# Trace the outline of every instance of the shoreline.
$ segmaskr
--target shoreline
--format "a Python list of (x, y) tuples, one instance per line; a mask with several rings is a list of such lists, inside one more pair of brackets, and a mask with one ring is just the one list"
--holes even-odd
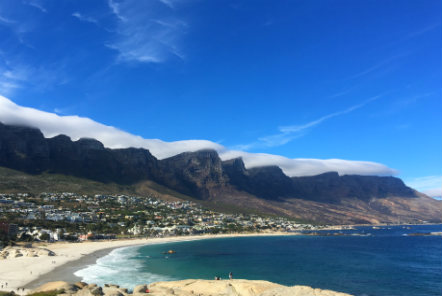
[(62, 265), (57, 266), (52, 270), (40, 276), (36, 279), (28, 283), (23, 287), (29, 291), (46, 283), (55, 281), (76, 282), (83, 280), (74, 274), (77, 271), (87, 266), (95, 264), (98, 259), (103, 257), (107, 255), (114, 250), (119, 248), (117, 247), (115, 248), (109, 248), (96, 251), (90, 254), (85, 255), (74, 261), (68, 262)]
[[(56, 256), (27, 257), (9, 258), (4, 260), (0, 260), (0, 284), (8, 283), (8, 286), (0, 290), (7, 291), (13, 290), (17, 293), (17, 288), (20, 288), (20, 295), (45, 283), (56, 281), (76, 282), (82, 279), (74, 275), (75, 272), (90, 265), (95, 264), (98, 259), (104, 257), (114, 250), (119, 248), (179, 242), (198, 240), (224, 238), (249, 237), (270, 236), (295, 236), (304, 234), (296, 232), (292, 233), (288, 232), (265, 232), (263, 233), (210, 234), (187, 236), (178, 236), (159, 238), (147, 238), (125, 239), (98, 241), (71, 242), (37, 243), (32, 246), (38, 248), (45, 248), (55, 252)], [(27, 290), (21, 291), (22, 287)], [(335, 230), (332, 227), (328, 230)], [(436, 225), (442, 225), (438, 223)]]
[(25, 292), (35, 288), (44, 283), (58, 280), (72, 282), (82, 280), (73, 273), (88, 265), (95, 264), (96, 260), (105, 256), (115, 249), (126, 247), (160, 244), (208, 239), (262, 236), (285, 236), (300, 235), (297, 233), (275, 232), (269, 233), (253, 233), (183, 236), (159, 238), (148, 238), (121, 240), (101, 241), (90, 241), (75, 243), (58, 242), (54, 243), (33, 245), (35, 247), (46, 248), (54, 252), (57, 256), (28, 257), (10, 258), (0, 261), (0, 284), (8, 283), (8, 286), (2, 289), (6, 291), (17, 291), (18, 288), (25, 288)]

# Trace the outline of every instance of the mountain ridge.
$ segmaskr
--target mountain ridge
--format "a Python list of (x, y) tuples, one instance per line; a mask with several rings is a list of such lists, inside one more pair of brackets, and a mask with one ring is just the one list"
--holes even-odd
[[(39, 129), (0, 124), (0, 166), (33, 174), (49, 173), (70, 175), (105, 183), (113, 183), (130, 186), (142, 181), (151, 181), (182, 194), (210, 203), (244, 207), (252, 209), (262, 209), (266, 212), (298, 217), (302, 219), (319, 219), (321, 213), (311, 213), (307, 207), (321, 208), (325, 207), (332, 208), (352, 204), (365, 206), (375, 200), (387, 200), (391, 198), (398, 198), (409, 203), (417, 202), (423, 195), (405, 185), (399, 178), (393, 177), (349, 175), (340, 176), (335, 171), (314, 176), (298, 177), (289, 177), (277, 166), (246, 168), (241, 158), (222, 161), (216, 151), (207, 149), (194, 152), (185, 152), (165, 159), (159, 160), (146, 149), (140, 148), (108, 149), (98, 140), (84, 138), (74, 141), (64, 135), (59, 135), (52, 138), (45, 138)], [(410, 213), (410, 220), (424, 219), (424, 214)], [(299, 215), (303, 210), (298, 207), (302, 203), (309, 214)], [(377, 211), (369, 208), (366, 216)], [(324, 219), (333, 222), (334, 217)], [(371, 221), (377, 218), (365, 219)]]

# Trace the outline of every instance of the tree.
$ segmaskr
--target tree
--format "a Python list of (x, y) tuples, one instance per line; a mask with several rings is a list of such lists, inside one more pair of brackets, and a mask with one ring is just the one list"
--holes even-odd
[(41, 239), (39, 240), (43, 240), (48, 241), (50, 240), (50, 235), (47, 233), (45, 232), (41, 234), (39, 238)]

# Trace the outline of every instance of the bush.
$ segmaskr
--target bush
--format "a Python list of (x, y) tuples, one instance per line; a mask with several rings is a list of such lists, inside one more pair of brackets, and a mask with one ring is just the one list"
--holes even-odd
[(12, 291), (10, 292), (0, 291), (0, 296), (16, 296), (16, 294)]
[(41, 239), (39, 240), (49, 241), (50, 239), (50, 235), (47, 233), (42, 233), (39, 238)]

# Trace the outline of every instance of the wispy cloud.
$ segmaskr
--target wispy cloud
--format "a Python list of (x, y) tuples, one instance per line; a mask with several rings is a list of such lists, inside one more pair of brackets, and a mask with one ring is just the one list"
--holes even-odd
[(406, 180), (405, 183), (409, 186), (418, 190), (432, 197), (442, 197), (442, 176), (432, 175), (434, 176), (428, 176), (415, 178)]
[(107, 44), (108, 47), (117, 51), (119, 61), (124, 62), (159, 63), (163, 62), (169, 57), (174, 56), (182, 59), (185, 57), (179, 47), (181, 37), (184, 33), (187, 26), (185, 22), (176, 16), (175, 2), (170, 0), (156, 1), (145, 1), (129, 0), (118, 2), (112, 0), (108, 0), (108, 4), (111, 11), (116, 17), (117, 21), (116, 34), (115, 38)]
[(15, 24), (16, 22), (10, 19), (3, 16), (0, 16), (0, 23), (2, 23), (8, 25)]
[(63, 61), (59, 61), (56, 65), (34, 66), (26, 65), (18, 61), (20, 56), (13, 58), (7, 58), (6, 55), (0, 53), (0, 95), (11, 95), (18, 90), (25, 87), (40, 91), (50, 89), (55, 86), (64, 84), (69, 80), (65, 74)]
[(279, 133), (276, 134), (258, 138), (258, 140), (251, 143), (238, 145), (233, 148), (244, 150), (248, 150), (254, 148), (270, 147), (274, 147), (284, 145), (288, 143), (293, 140), (302, 136), (311, 129), (317, 126), (330, 119), (350, 113), (365, 106), (366, 105), (384, 96), (385, 93), (374, 96), (359, 104), (350, 107), (344, 110), (334, 112), (311, 121), (303, 124), (286, 126), (279, 127)]
[[(9, 30), (20, 44), (25, 46), (29, 48), (34, 48), (26, 42), (24, 38), (25, 34), (33, 30), (32, 21), (28, 19), (24, 19), (16, 18), (16, 16), (12, 17), (8, 14), (0, 14), (0, 25), (8, 28)], [(2, 12), (2, 5), (1, 7), (2, 2), (0, 0), (0, 13), (3, 13), (3, 11), (6, 13), (8, 12), (11, 14), (8, 10), (3, 10)], [(13, 41), (9, 43), (14, 43)]]
[(341, 91), (335, 93), (327, 97), (330, 98), (337, 98), (348, 95), (350, 93), (356, 88), (358, 87), (356, 86), (352, 86), (352, 87), (345, 89)]
[(176, 0), (158, 0), (162, 3), (171, 8), (174, 8), (176, 3)]
[(401, 53), (379, 61), (363, 70), (347, 78), (346, 80), (356, 79), (357, 78), (361, 78), (373, 73), (381, 71), (389, 71), (391, 68), (391, 66), (394, 62), (410, 55), (410, 53)]
[[(376, 112), (370, 115), (373, 117), (386, 116), (390, 116), (397, 113), (402, 112), (406, 109), (413, 108), (419, 101), (436, 96), (440, 96), (440, 91), (435, 91), (431, 92), (427, 92), (419, 94), (396, 95), (394, 100), (390, 101), (389, 106), (376, 111)], [(406, 125), (409, 126), (409, 124)]]
[(0, 77), (0, 93), (7, 95), (9, 95), (13, 93), (13, 91), (19, 88), (21, 86), (13, 82), (6, 80), (2, 77)]
[(95, 19), (91, 17), (87, 16), (84, 15), (79, 13), (80, 12), (75, 12), (71, 15), (81, 21), (86, 22), (97, 24), (98, 24), (98, 21)]
[(44, 6), (41, 1), (35, 0), (30, 0), (23, 2), (28, 5), (38, 9), (39, 10), (44, 13), (47, 13), (47, 9)]
[(384, 95), (378, 95), (373, 97), (372, 97), (361, 103), (350, 107), (344, 110), (332, 113), (324, 116), (312, 121), (305, 124), (280, 127), (280, 131), (284, 133), (297, 133), (301, 132), (306, 129), (316, 126), (329, 119), (350, 113), (365, 106), (366, 105), (378, 99)]
[(74, 140), (84, 137), (95, 138), (102, 142), (106, 147), (113, 148), (140, 147), (148, 149), (156, 157), (162, 159), (184, 152), (196, 151), (203, 149), (214, 149), (218, 152), (222, 160), (226, 160), (239, 157), (243, 159), (247, 168), (274, 165), (278, 166), (289, 176), (301, 176), (314, 175), (326, 172), (335, 171), (341, 174), (380, 175), (392, 175), (398, 172), (380, 163), (365, 161), (357, 161), (337, 159), (290, 159), (282, 156), (262, 153), (252, 153), (235, 150), (230, 150), (220, 144), (205, 140), (187, 140), (172, 142), (167, 142), (157, 139), (145, 139), (114, 127), (105, 125), (88, 118), (76, 116), (62, 116), (52, 113), (17, 105), (7, 98), (0, 96), (0, 122), (7, 124), (25, 125), (39, 128), (47, 138), (62, 134), (68, 135)]
[(11, 67), (11, 63), (6, 60), (2, 60), (5, 65), (4, 67), (0, 67), (0, 93), (3, 94), (10, 95), (16, 90), (22, 87), (23, 83), (28, 79), (29, 73), (28, 69), (23, 68), (19, 68)]
[(432, 31), (436, 29), (441, 28), (441, 23), (439, 22), (437, 23), (431, 24), (427, 26), (415, 31), (408, 34), (409, 35), (405, 37), (405, 39), (409, 39), (413, 38), (418, 37)]

